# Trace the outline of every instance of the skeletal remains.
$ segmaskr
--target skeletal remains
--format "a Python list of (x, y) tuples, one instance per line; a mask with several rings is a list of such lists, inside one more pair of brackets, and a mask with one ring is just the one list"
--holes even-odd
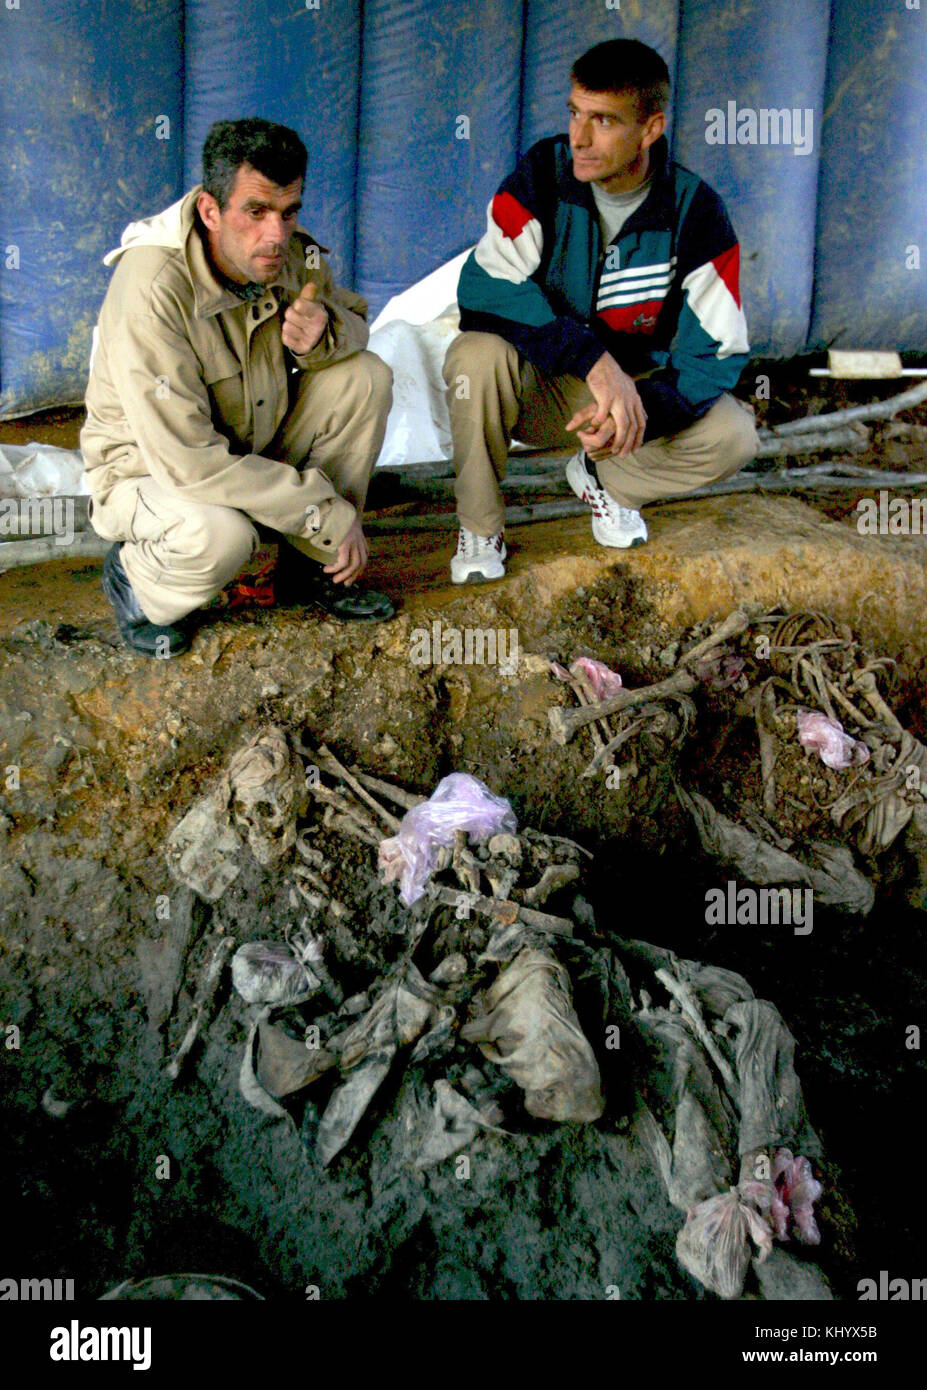
[[(595, 699), (574, 676), (567, 681), (579, 701), (577, 708), (549, 707), (551, 738), (565, 746), (580, 728), (590, 727), (594, 754), (581, 775), (590, 779), (633, 750), (619, 770), (635, 775), (646, 761), (664, 757), (681, 745), (696, 721), (698, 688), (729, 689), (740, 696), (733, 713), (754, 720), (758, 741), (762, 790), (762, 814), (748, 803), (739, 808), (747, 826), (720, 815), (704, 796), (678, 789), (680, 803), (691, 813), (705, 852), (754, 883), (808, 883), (821, 903), (866, 915), (876, 898), (871, 884), (853, 863), (850, 848), (813, 840), (803, 845), (780, 833), (774, 822), (780, 805), (775, 772), (783, 747), (797, 738), (806, 746), (803, 729), (816, 720), (830, 725), (830, 737), (855, 751), (842, 788), (828, 806), (816, 806), (863, 857), (872, 858), (890, 847), (905, 828), (920, 877), (912, 901), (927, 907), (927, 748), (904, 729), (879, 689), (878, 681), (893, 663), (864, 653), (849, 631), (817, 612), (764, 613), (751, 617), (739, 608), (680, 657), (672, 674), (658, 682)], [(550, 673), (562, 681), (569, 675), (558, 662), (550, 662)], [(765, 668), (751, 686), (747, 667)], [(617, 719), (618, 730), (612, 735), (606, 720)]]
[[(215, 901), (233, 879), (233, 861), (248, 851), (262, 868), (287, 872), (292, 915), (281, 940), (244, 943), (232, 957), (232, 981), (250, 1017), (239, 1083), (245, 1100), (276, 1119), (289, 1118), (288, 1105), (317, 1082), (324, 1099), (315, 1129), (315, 1155), (327, 1165), (347, 1146), (387, 1076), (402, 1062), (406, 1070), (396, 1103), (412, 1166), (420, 1171), (488, 1135), (505, 1135), (516, 1121), (503, 1103), (515, 1084), (529, 1115), (557, 1122), (593, 1122), (608, 1112), (597, 1035), (585, 1033), (572, 997), (572, 967), (609, 977), (607, 1020), (640, 1036), (644, 1068), (631, 1114), (631, 1133), (645, 1144), (673, 1202), (687, 1214), (676, 1249), (684, 1266), (721, 1297), (735, 1297), (778, 1240), (814, 1243), (820, 1143), (808, 1123), (793, 1062), (794, 1042), (772, 1003), (756, 999), (743, 977), (671, 955), (645, 943), (588, 937), (589, 918), (576, 896), (592, 856), (579, 844), (526, 827), (472, 837), (460, 826), (431, 848), (422, 899), (408, 914), (401, 952), (385, 974), (372, 970), (368, 987), (346, 998), (331, 956), (363, 966), (365, 953), (351, 933), (351, 911), (332, 890), (336, 866), (315, 838), (323, 828), (377, 850), (385, 881), (400, 875), (395, 850), (411, 818), (430, 802), (343, 762), (327, 746), (291, 745), (283, 730), (267, 727), (234, 754), (213, 795), (198, 802), (198, 820), (168, 846), (172, 872)], [(593, 727), (592, 773), (629, 745), (644, 757), (644, 733), (678, 746), (694, 720), (700, 681), (731, 691), (758, 731), (764, 816), (749, 807), (742, 826), (717, 813), (705, 797), (678, 789), (708, 852), (755, 882), (806, 881), (822, 899), (868, 912), (873, 892), (844, 845), (794, 845), (772, 825), (780, 747), (797, 733), (796, 710), (813, 707), (830, 719), (844, 718), (872, 757), (852, 769), (829, 814), (865, 854), (886, 847), (909, 824), (927, 839), (924, 796), (927, 750), (903, 729), (877, 687), (882, 664), (863, 657), (849, 635), (816, 614), (748, 616), (739, 610), (681, 656), (672, 675), (646, 688), (616, 690), (601, 701), (574, 670), (567, 680), (581, 704), (549, 712), (553, 736), (564, 745), (580, 727)], [(175, 1079), (211, 1007), (235, 940), (220, 928), (205, 955), (184, 1040), (168, 1067)], [(727, 645), (756, 631), (768, 639), (769, 672), (761, 685), (749, 686), (743, 662)], [(210, 827), (219, 856), (208, 864), (196, 852), (196, 825)], [(454, 1082), (433, 1072), (467, 1051), (472, 1058)], [(435, 963), (426, 975), (418, 965), (424, 942)], [(230, 849), (222, 807), (234, 828), (236, 851)], [(304, 824), (309, 804), (321, 813)], [(561, 911), (546, 910), (557, 894)]]

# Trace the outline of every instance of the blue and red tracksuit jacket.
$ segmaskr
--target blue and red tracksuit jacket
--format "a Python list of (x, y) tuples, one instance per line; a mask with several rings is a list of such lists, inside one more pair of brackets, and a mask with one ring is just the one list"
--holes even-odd
[(463, 266), (458, 291), (462, 329), (496, 333), (508, 341), (543, 374), (585, 376), (606, 349), (628, 374), (654, 373), (636, 384), (647, 415), (646, 439), (677, 433), (705, 413), (718, 397), (735, 386), (750, 353), (739, 289), (739, 245), (720, 196), (697, 175), (669, 159), (665, 136), (649, 149), (654, 177), (649, 194), (608, 247), (603, 249), (597, 213), (589, 186), (574, 179), (568, 138), (561, 135), (537, 142), (502, 184), (489, 206), (487, 230)]

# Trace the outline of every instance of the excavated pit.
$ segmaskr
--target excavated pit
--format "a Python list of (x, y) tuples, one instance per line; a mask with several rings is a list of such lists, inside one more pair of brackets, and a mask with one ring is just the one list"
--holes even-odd
[[(462, 591), (446, 586), (447, 545), (425, 532), (377, 544), (369, 581), (405, 596), (402, 614), (380, 629), (345, 628), (293, 610), (252, 612), (210, 621), (183, 659), (150, 663), (124, 650), (99, 590), (99, 565), (69, 562), (6, 574), (0, 582), (0, 763), (20, 768), (18, 789), (3, 789), (1, 988), (5, 1190), (21, 1192), (7, 1242), (7, 1264), (21, 1274), (73, 1276), (80, 1295), (95, 1297), (125, 1278), (192, 1268), (242, 1279), (269, 1297), (303, 1299), (311, 1285), (325, 1298), (574, 1298), (691, 1299), (709, 1296), (679, 1266), (673, 1248), (681, 1217), (629, 1136), (620, 1061), (608, 1064), (606, 1116), (594, 1125), (557, 1125), (524, 1117), (514, 1139), (480, 1138), (464, 1182), (450, 1160), (421, 1174), (396, 1166), (398, 1078), (386, 1084), (348, 1147), (327, 1171), (314, 1162), (298, 1126), (312, 1128), (312, 1101), (295, 1126), (261, 1116), (240, 1097), (237, 1078), (247, 1019), (228, 978), (175, 1083), (164, 1072), (189, 1020), (194, 977), (217, 930), (245, 941), (279, 936), (292, 913), (281, 873), (249, 864), (216, 905), (207, 903), (169, 877), (162, 850), (168, 833), (248, 734), (270, 722), (406, 789), (427, 795), (447, 772), (469, 771), (510, 800), (520, 823), (577, 840), (597, 856), (586, 890), (602, 941), (631, 936), (745, 974), (759, 996), (774, 1001), (798, 1041), (797, 1066), (828, 1159), (819, 1262), (837, 1297), (854, 1297), (858, 1279), (915, 1265), (915, 1220), (873, 1176), (871, 1134), (888, 1154), (906, 1145), (924, 1067), (905, 1032), (924, 1018), (924, 926), (910, 854), (899, 844), (869, 867), (878, 898), (869, 918), (818, 910), (807, 938), (772, 928), (706, 924), (705, 891), (725, 878), (703, 854), (672, 789), (674, 775), (716, 799), (756, 796), (759, 758), (743, 722), (722, 697), (699, 696), (697, 725), (679, 757), (653, 761), (617, 790), (580, 776), (593, 751), (583, 730), (563, 748), (551, 742), (546, 709), (569, 698), (547, 673), (544, 659), (593, 655), (620, 671), (628, 688), (662, 679), (695, 625), (718, 621), (737, 606), (815, 610), (847, 624), (871, 652), (892, 658), (891, 707), (916, 739), (927, 736), (927, 542), (922, 537), (872, 538), (796, 500), (743, 496), (661, 507), (649, 519), (652, 543), (619, 559), (597, 548), (580, 520), (516, 530), (508, 576), (501, 584)], [(357, 988), (390, 955), (404, 920), (393, 889), (377, 884), (372, 849), (327, 838), (357, 955), (343, 982)], [(423, 640), (472, 629), (518, 635), (518, 669), (421, 660)]]

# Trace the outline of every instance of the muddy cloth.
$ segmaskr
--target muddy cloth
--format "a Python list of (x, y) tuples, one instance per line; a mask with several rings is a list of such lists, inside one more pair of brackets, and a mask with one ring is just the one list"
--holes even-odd
[(697, 792), (689, 793), (677, 785), (677, 797), (694, 821), (703, 850), (720, 865), (741, 875), (749, 883), (763, 885), (803, 885), (812, 889), (817, 903), (866, 916), (871, 910), (876, 897), (872, 885), (855, 867), (850, 851), (844, 846), (834, 846), (821, 841), (810, 841), (801, 848), (802, 858), (769, 844), (753, 832), (717, 812), (709, 800)]
[(438, 991), (424, 980), (414, 965), (404, 963), (402, 971), (389, 980), (365, 1015), (355, 1023), (328, 1041), (328, 1049), (336, 1053), (345, 1078), (335, 1090), (322, 1116), (316, 1139), (316, 1151), (322, 1165), (330, 1163), (347, 1143), (377, 1090), (388, 1073), (399, 1047), (412, 1042), (423, 1032), (437, 1000)]
[(908, 825), (916, 811), (925, 806), (924, 795), (927, 790), (927, 747), (904, 730), (899, 736), (897, 751), (892, 754), (891, 745), (885, 743), (882, 748), (884, 775), (873, 781), (862, 783), (848, 789), (831, 807), (831, 818), (842, 831), (851, 833), (860, 853), (868, 856), (878, 854), (887, 849)]
[(506, 1131), (498, 1127), (499, 1108), (485, 1102), (480, 1108), (445, 1079), (437, 1079), (430, 1089), (414, 1081), (407, 1082), (403, 1095), (399, 1121), (402, 1149), (414, 1167), (421, 1170), (431, 1167), (472, 1144), (482, 1130), (504, 1135)]
[(209, 902), (217, 901), (241, 872), (244, 847), (226, 809), (216, 796), (208, 795), (197, 799), (170, 833), (165, 849), (166, 862), (171, 876)]
[[(749, 982), (735, 972), (674, 957), (671, 952), (642, 941), (622, 941), (617, 948), (643, 1006), (631, 1017), (647, 1058), (637, 1077), (639, 1099), (632, 1131), (649, 1152), (673, 1204), (688, 1215), (677, 1241), (677, 1254), (685, 1268), (721, 1298), (739, 1297), (752, 1258), (764, 1261), (775, 1237), (813, 1243), (819, 1239), (812, 1204), (822, 1192), (808, 1158), (821, 1158), (821, 1143), (809, 1123), (794, 1063), (794, 1040), (774, 1005), (754, 998)], [(763, 1181), (744, 1175), (741, 1158), (766, 1154)], [(674, 1007), (652, 1007), (649, 990), (665, 986), (670, 990)]]
[(247, 1002), (253, 1004), (284, 1005), (302, 1002), (321, 989), (321, 984), (308, 967), (299, 960), (285, 943), (270, 941), (248, 942), (238, 948), (231, 960), (232, 981), (238, 994)]
[(294, 1037), (279, 1023), (262, 1017), (258, 1027), (258, 1056), (255, 1071), (257, 1082), (270, 1096), (279, 1099), (291, 1094), (312, 1083), (337, 1063), (337, 1056), (323, 1047), (309, 1047), (304, 1039)]
[(604, 1108), (598, 1065), (573, 1008), (569, 977), (564, 967), (548, 952), (527, 947), (503, 970), (485, 995), (485, 1013), (461, 1028), (461, 1038), (478, 1044), (484, 1056), (501, 1067), (525, 1092), (525, 1107), (532, 1116), (559, 1121), (594, 1121), (600, 1117)]
[(734, 1175), (730, 1156), (736, 1148), (737, 1120), (733, 1102), (713, 1072), (709, 1061), (681, 1015), (666, 1009), (649, 1009), (635, 1016), (635, 1024), (647, 1048), (647, 1070), (638, 1083), (659, 1117), (652, 1126), (645, 1121), (642, 1135), (664, 1180), (671, 1203), (683, 1211), (729, 1187)]
[(813, 1157), (821, 1157), (822, 1146), (807, 1117), (801, 1085), (794, 1068), (794, 1039), (773, 1004), (753, 999), (732, 1005), (723, 1020), (733, 1029), (739, 1091), (740, 1126), (738, 1153), (743, 1155), (781, 1145)]

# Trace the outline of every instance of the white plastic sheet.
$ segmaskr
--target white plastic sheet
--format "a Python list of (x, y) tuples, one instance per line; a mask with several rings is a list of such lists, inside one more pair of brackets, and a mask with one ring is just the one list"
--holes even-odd
[(388, 302), (372, 326), (369, 347), (394, 370), (393, 403), (377, 467), (448, 459), (453, 456), (442, 366), (449, 345), (459, 331), (459, 313), (456, 300), (458, 276), (469, 249)]
[(68, 450), (40, 442), (33, 442), (23, 446), (0, 444), (0, 497), (14, 497), (18, 498), (42, 496), (83, 495), (89, 494), (81, 452), (77, 450)]

